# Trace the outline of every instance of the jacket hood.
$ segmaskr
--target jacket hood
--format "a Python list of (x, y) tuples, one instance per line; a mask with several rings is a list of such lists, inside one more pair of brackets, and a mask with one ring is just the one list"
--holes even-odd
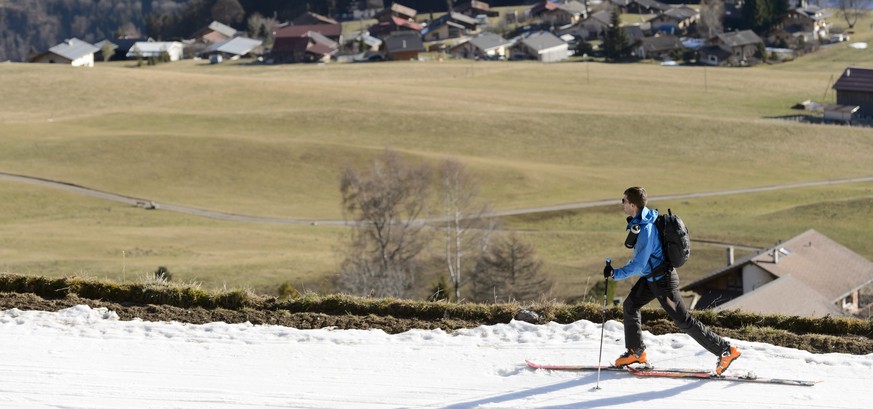
[(650, 224), (654, 223), (658, 216), (658, 211), (647, 208), (649, 207), (644, 207), (637, 216), (634, 217), (629, 224), (634, 224), (643, 225)]

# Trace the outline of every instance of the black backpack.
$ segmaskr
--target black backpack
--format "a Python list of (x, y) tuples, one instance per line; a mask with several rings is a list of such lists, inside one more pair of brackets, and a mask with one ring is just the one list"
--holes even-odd
[(691, 251), (690, 238), (687, 227), (678, 215), (674, 215), (669, 208), (667, 214), (659, 214), (654, 223), (658, 231), (659, 237), (661, 241), (663, 253), (666, 257), (666, 263), (675, 268), (680, 267), (685, 264), (690, 256)]

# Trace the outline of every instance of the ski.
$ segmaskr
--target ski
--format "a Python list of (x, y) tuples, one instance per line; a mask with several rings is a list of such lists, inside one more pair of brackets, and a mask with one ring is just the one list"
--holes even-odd
[[(525, 360), (526, 364), (530, 367), (534, 369), (569, 371), (597, 371), (598, 369), (608, 371), (629, 372), (628, 368), (624, 367), (588, 365), (559, 365), (539, 364), (529, 360)], [(657, 370), (678, 373), (699, 373), (703, 370), (697, 369), (673, 368), (663, 368)], [(629, 367), (637, 371), (645, 371), (654, 370), (655, 368), (650, 365), (646, 364), (645, 365)]]
[(628, 372), (637, 376), (659, 377), (682, 378), (688, 378), (706, 380), (716, 380), (736, 382), (762, 383), (801, 386), (813, 386), (822, 381), (814, 381), (789, 379), (769, 378), (759, 377), (753, 373), (749, 373), (742, 375), (716, 375), (709, 371), (689, 372), (679, 372), (667, 370), (637, 370), (632, 368), (628, 368)]
[(760, 383), (802, 386), (813, 386), (822, 381), (815, 381), (758, 377), (757, 375), (750, 373), (743, 375), (726, 375), (716, 376), (711, 371), (698, 369), (674, 368), (655, 368), (651, 366), (623, 367), (588, 365), (557, 365), (539, 364), (526, 359), (526, 364), (531, 368), (536, 369), (566, 371), (595, 371), (599, 369), (606, 371), (624, 372), (639, 376), (660, 377), (730, 381), (737, 382)]

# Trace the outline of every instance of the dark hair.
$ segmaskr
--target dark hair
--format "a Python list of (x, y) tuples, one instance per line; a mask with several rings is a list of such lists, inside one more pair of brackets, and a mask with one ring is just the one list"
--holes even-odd
[(635, 205), (640, 209), (644, 208), (647, 204), (647, 193), (644, 187), (630, 187), (623, 192), (629, 202)]

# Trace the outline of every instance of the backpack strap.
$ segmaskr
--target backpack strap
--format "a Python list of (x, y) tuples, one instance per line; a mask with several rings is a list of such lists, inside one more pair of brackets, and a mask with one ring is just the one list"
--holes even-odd
[(659, 226), (659, 221), (665, 222), (665, 220), (660, 214), (653, 224), (657, 232), (658, 239), (662, 246), (662, 259), (658, 265), (654, 266), (652, 262), (654, 256), (650, 256), (648, 262), (651, 271), (648, 277), (657, 279), (664, 275), (668, 274), (673, 268), (667, 259), (666, 254), (668, 244), (664, 238), (663, 231), (663, 226)]

